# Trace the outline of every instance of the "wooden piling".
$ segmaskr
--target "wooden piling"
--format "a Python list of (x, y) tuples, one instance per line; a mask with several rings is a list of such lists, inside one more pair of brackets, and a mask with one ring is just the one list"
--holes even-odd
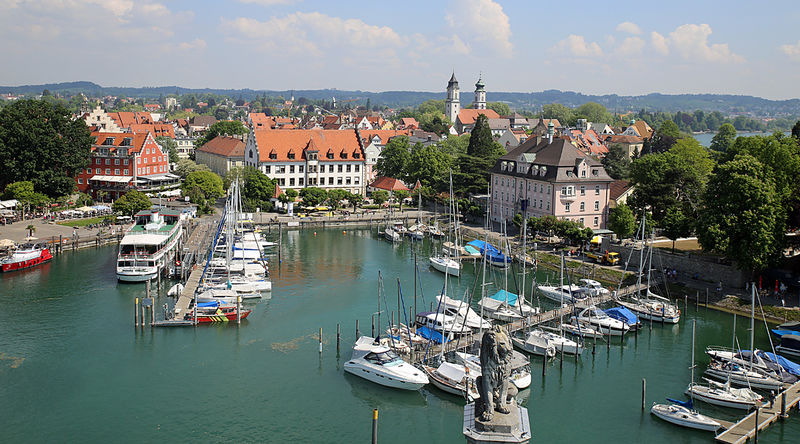
[(646, 406), (646, 378), (642, 378), (642, 389), (641, 402), (641, 406), (642, 410), (645, 410)]
[(155, 323), (155, 319), (154, 308), (155, 308), (154, 303), (151, 303), (150, 310), (150, 325), (152, 328)]
[(241, 322), (241, 296), (238, 296), (237, 294), (237, 324), (240, 324)]
[(708, 308), (709, 296), (709, 292), (707, 287), (706, 289), (705, 306), (706, 310)]
[(372, 441), (371, 439), (372, 444), (377, 444), (378, 436), (378, 409), (374, 409), (373, 411), (372, 430)]
[(375, 335), (375, 316), (374, 313), (371, 317), (371, 328), (372, 336), (374, 339)]
[(322, 354), (323, 348), (322, 331), (322, 327), (320, 327), (319, 330), (319, 353)]
[(787, 391), (784, 389), (781, 394), (781, 411), (780, 416), (781, 420), (782, 420), (789, 417), (788, 416), (786, 406), (786, 399)]
[(564, 346), (563, 342), (561, 343), (560, 354), (560, 369), (563, 370)]
[(139, 299), (137, 296), (134, 301), (134, 325), (135, 327), (138, 326), (138, 311)]
[(546, 353), (545, 353), (542, 360), (542, 376), (543, 378), (546, 374), (546, 367), (547, 357)]
[(760, 406), (756, 404), (755, 417), (754, 438), (754, 443), (756, 444), (758, 443), (759, 433), (759, 418)]
[(341, 324), (337, 323), (337, 333), (336, 338), (337, 354), (339, 353), (340, 347), (340, 337), (341, 339), (340, 332), (340, 325)]
[(360, 320), (356, 319), (355, 324), (356, 339), (357, 341), (360, 336), (359, 325), (359, 321)]
[(699, 309), (699, 291), (696, 292), (695, 307), (696, 311), (700, 310)]

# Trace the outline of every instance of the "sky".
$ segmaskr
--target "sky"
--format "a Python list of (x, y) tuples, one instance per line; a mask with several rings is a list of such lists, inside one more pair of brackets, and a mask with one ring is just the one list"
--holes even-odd
[(321, 1), (309, 0), (0, 0), (0, 85), (17, 85), (86, 80), (105, 86), (155, 86), (176, 85), (194, 88), (245, 88), (274, 90), (330, 88), (371, 91), (443, 91), (454, 70), (464, 92), (482, 75), (490, 101), (492, 90), (522, 92), (556, 89), (590, 94), (705, 93), (754, 95), (772, 99), (800, 98), (800, 2), (780, 0), (761, 2), (704, 0), (656, 2), (578, 1), (557, 3), (534, 0)]

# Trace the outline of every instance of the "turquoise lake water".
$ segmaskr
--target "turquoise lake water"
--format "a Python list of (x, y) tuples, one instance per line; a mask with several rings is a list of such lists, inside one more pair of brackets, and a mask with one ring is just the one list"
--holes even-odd
[[(67, 253), (38, 269), (0, 276), (0, 409), (0, 442), (264, 442), (333, 443), (370, 442), (372, 408), (380, 409), (379, 443), (461, 443), (463, 401), (430, 387), (417, 392), (397, 392), (344, 373), (341, 366), (349, 357), (357, 318), (362, 334), (369, 334), (371, 313), (375, 313), (378, 270), (382, 272), (390, 311), (396, 309), (397, 279), (401, 281), (406, 307), (413, 305), (413, 253), (419, 252), (420, 279), (425, 303), (418, 289), (418, 308), (429, 304), (445, 278), (426, 266), (430, 243), (392, 245), (367, 230), (325, 230), (283, 233), (283, 264), (272, 263), (273, 296), (252, 305), (253, 313), (242, 325), (219, 325), (169, 329), (133, 329), (133, 298), (144, 294), (144, 285), (118, 284), (114, 275), (115, 247)], [(647, 378), (647, 406), (668, 396), (679, 397), (688, 384), (691, 320), (697, 319), (698, 375), (709, 361), (701, 351), (708, 345), (730, 345), (733, 316), (691, 307), (679, 325), (646, 329), (610, 346), (598, 346), (594, 355), (588, 350), (577, 360), (549, 361), (545, 378), (541, 377), (541, 358), (532, 358), (534, 383), (521, 393), (532, 419), (534, 442), (639, 442), (656, 443), (713, 442), (711, 433), (686, 430), (664, 422), (641, 410), (641, 378)], [(792, 418), (770, 428), (760, 436), (763, 443), (797, 442), (800, 435), (800, 417), (795, 411)], [(463, 276), (450, 288), (453, 296), (473, 288), (475, 275), (472, 265), (465, 265)], [(701, 412), (727, 420), (735, 419), (737, 411), (697, 404)], [(736, 332), (743, 345), (748, 342), (747, 322), (739, 318)], [(757, 346), (768, 347), (764, 326), (757, 324)], [(343, 342), (340, 356), (336, 354), (336, 323), (341, 323)], [(502, 285), (505, 276), (493, 271), (486, 280)], [(325, 345), (320, 356), (316, 334), (322, 326)], [(172, 300), (161, 295), (156, 306)]]

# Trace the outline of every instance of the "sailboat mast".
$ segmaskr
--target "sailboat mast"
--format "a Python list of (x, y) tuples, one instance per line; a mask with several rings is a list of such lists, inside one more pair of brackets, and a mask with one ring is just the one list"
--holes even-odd
[(691, 361), (690, 370), (691, 368), (690, 391), (690, 400), (694, 401), (693, 400), (693, 389), (694, 379), (695, 357), (695, 340), (696, 320), (693, 320), (692, 333), (692, 344)]
[(523, 237), (522, 260), (522, 283), (521, 287), (520, 296), (522, 303), (520, 306), (521, 308), (525, 303), (525, 298), (524, 291), (525, 293), (526, 275), (526, 268), (527, 256), (526, 243), (527, 239), (526, 230), (527, 224), (525, 218), (523, 214)]
[(559, 282), (560, 298), (561, 298), (559, 310), (559, 325), (563, 324), (563, 316), (562, 311), (564, 303), (563, 279), (564, 267), (564, 258), (563, 251), (561, 251), (560, 258), (560, 277)]
[(643, 262), (644, 260), (645, 237), (646, 225), (646, 214), (643, 209), (642, 223), (641, 232), (642, 238), (642, 242), (640, 252), (639, 268), (639, 272), (637, 278), (637, 296), (640, 296), (641, 290), (642, 273), (644, 264)]
[(753, 369), (754, 345), (754, 324), (755, 306), (755, 302), (756, 294), (754, 285), (751, 285), (751, 314), (750, 337), (750, 368)]

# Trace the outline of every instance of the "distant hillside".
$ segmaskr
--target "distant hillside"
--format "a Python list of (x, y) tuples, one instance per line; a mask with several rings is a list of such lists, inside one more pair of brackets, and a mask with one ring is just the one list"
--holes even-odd
[[(685, 94), (671, 95), (655, 93), (640, 96), (590, 95), (568, 91), (548, 90), (539, 92), (487, 92), (488, 101), (500, 101), (508, 103), (513, 110), (539, 110), (543, 104), (560, 103), (572, 107), (591, 101), (601, 103), (610, 110), (622, 113), (644, 109), (651, 111), (691, 111), (695, 110), (718, 111), (725, 113), (751, 113), (758, 116), (800, 116), (800, 99), (780, 100), (770, 100), (753, 96), (708, 94)], [(104, 87), (91, 82), (67, 82), (53, 84), (14, 86), (0, 86), (0, 93), (25, 94), (39, 94), (46, 89), (53, 93), (68, 95), (83, 93), (92, 97), (107, 95), (152, 98), (170, 94), (216, 94), (229, 96), (235, 99), (240, 96), (247, 100), (263, 94), (277, 96), (329, 100), (334, 97), (341, 102), (347, 100), (362, 105), (369, 99), (372, 105), (385, 105), (393, 107), (415, 106), (428, 99), (445, 99), (445, 92), (399, 91), (369, 92), (331, 89), (282, 91), (243, 89), (198, 89), (175, 86), (149, 87)], [(469, 94), (461, 104), (469, 106)]]

